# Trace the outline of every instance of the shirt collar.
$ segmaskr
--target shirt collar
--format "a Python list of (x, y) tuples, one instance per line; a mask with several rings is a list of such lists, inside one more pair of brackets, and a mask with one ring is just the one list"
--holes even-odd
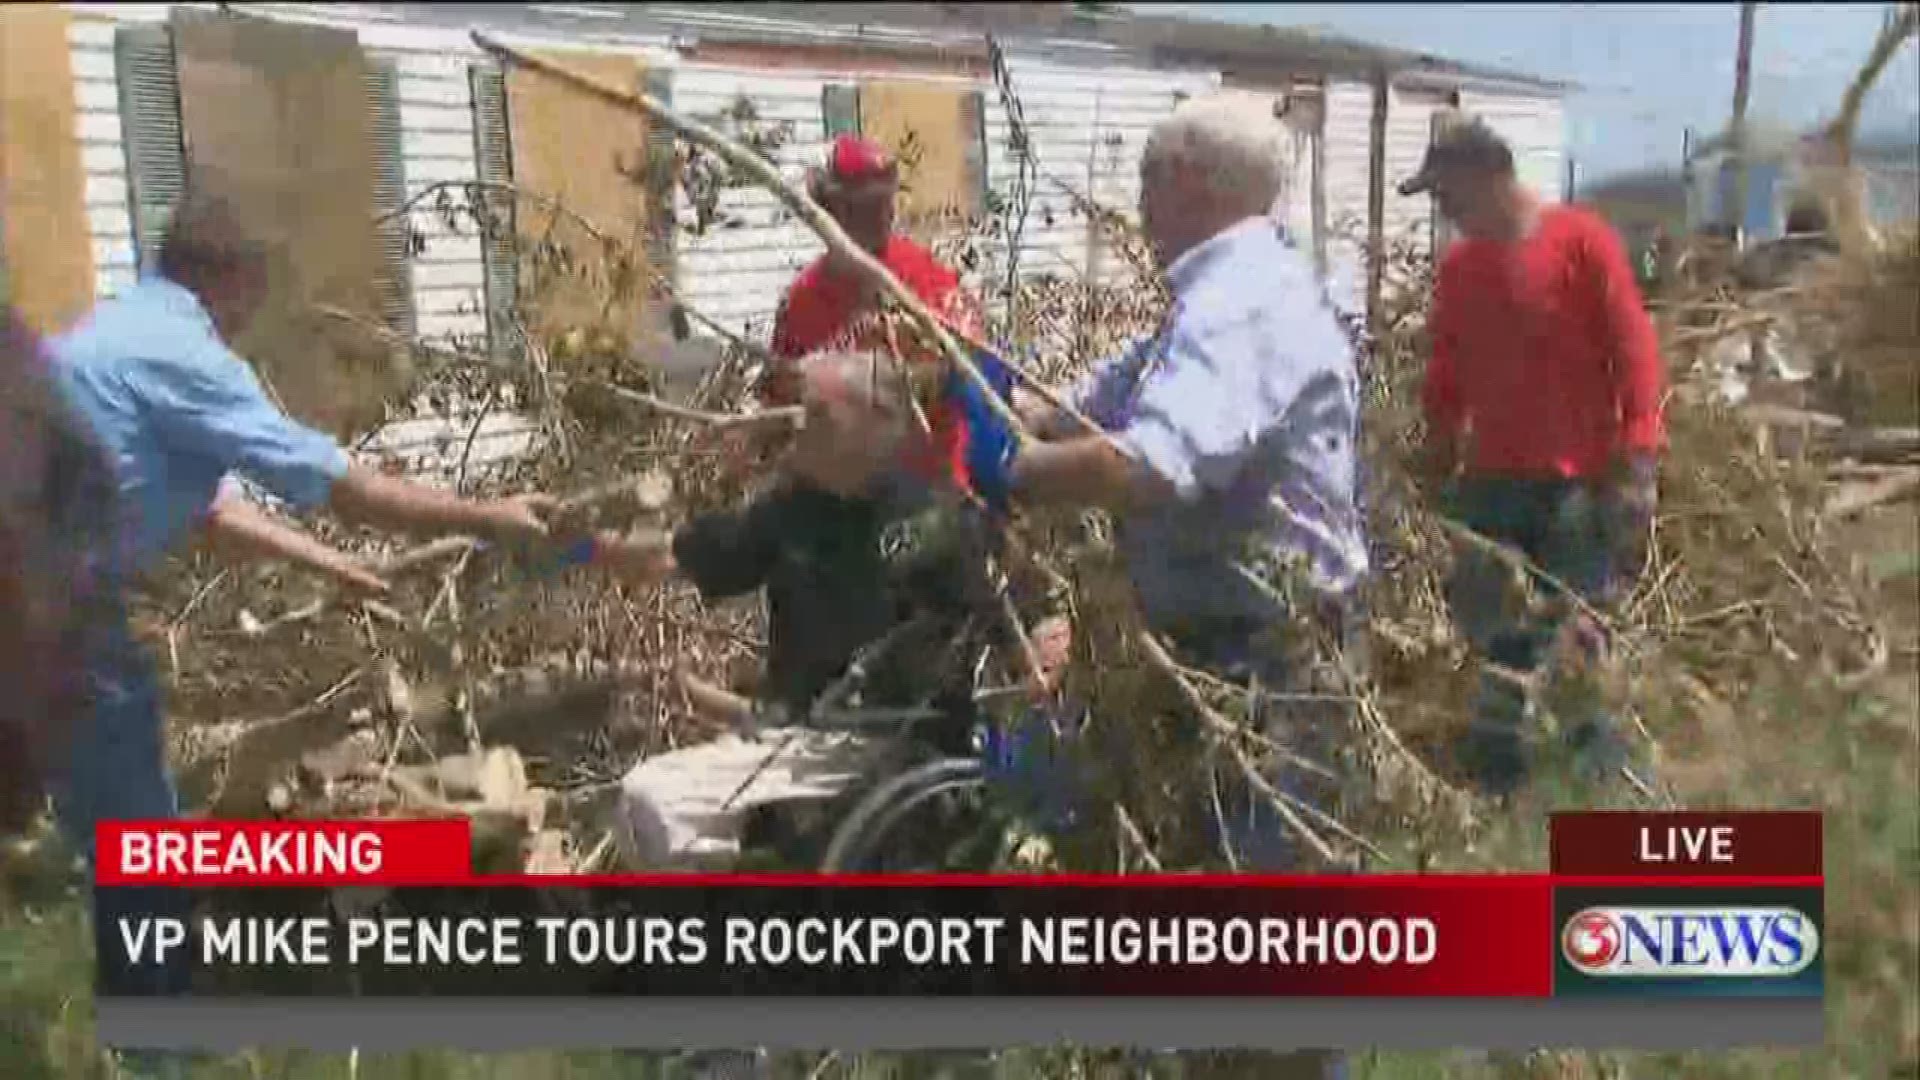
[(151, 295), (168, 312), (193, 321), (210, 332), (216, 329), (210, 314), (195, 294), (185, 287), (159, 274), (149, 274), (142, 277), (140, 287)]
[(1277, 227), (1272, 219), (1264, 215), (1245, 218), (1190, 249), (1175, 260), (1167, 269), (1166, 276), (1169, 287), (1176, 295), (1191, 288), (1227, 255), (1229, 251), (1244, 239), (1257, 235), (1263, 230), (1273, 230)]

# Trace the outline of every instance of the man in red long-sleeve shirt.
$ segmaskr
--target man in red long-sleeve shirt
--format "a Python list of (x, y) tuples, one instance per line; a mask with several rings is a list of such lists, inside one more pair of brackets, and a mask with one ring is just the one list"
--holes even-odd
[[(896, 161), (879, 144), (863, 137), (842, 135), (831, 143), (824, 167), (813, 174), (810, 193), (857, 243), (882, 264), (938, 317), (966, 336), (981, 334), (982, 313), (976, 300), (962, 288), (959, 275), (916, 241), (894, 232), (895, 202), (900, 187)], [(771, 343), (774, 360), (763, 394), (769, 404), (792, 404), (795, 368), (806, 356), (824, 350), (887, 351), (889, 344), (885, 328), (877, 319), (878, 299), (862, 274), (829, 251), (807, 266), (790, 286), (777, 312)], [(938, 485), (965, 487), (965, 428), (956, 409), (938, 401), (928, 410), (929, 432), (908, 446), (904, 465), (918, 479)], [(903, 358), (910, 363), (936, 363), (938, 358), (902, 340)]]
[[(1474, 532), (1521, 549), (1537, 568), (1592, 602), (1605, 602), (1631, 571), (1654, 512), (1658, 455), (1663, 445), (1664, 370), (1655, 335), (1623, 246), (1607, 224), (1587, 208), (1542, 204), (1515, 176), (1511, 150), (1478, 120), (1453, 125), (1435, 140), (1417, 176), (1400, 186), (1404, 195), (1427, 191), (1461, 234), (1442, 259), (1430, 320), (1432, 354), (1423, 391), (1432, 468), (1444, 482), (1446, 510)], [(1505, 568), (1483, 550), (1462, 552), (1451, 597), (1457, 620), (1488, 661), (1512, 671), (1530, 672), (1543, 664), (1563, 626), (1563, 619), (1510, 620), (1502, 615)], [(1495, 672), (1482, 682), (1473, 725), (1461, 748), (1465, 765), (1489, 788), (1502, 793), (1517, 787), (1526, 772), (1525, 696)], [(1625, 746), (1609, 717), (1598, 713), (1575, 719), (1570, 734), (1581, 757), (1598, 771), (1613, 772), (1624, 763)]]

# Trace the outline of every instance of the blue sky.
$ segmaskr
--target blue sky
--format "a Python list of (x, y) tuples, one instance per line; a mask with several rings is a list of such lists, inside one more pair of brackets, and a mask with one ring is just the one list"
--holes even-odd
[[(1569, 80), (1585, 88), (1569, 99), (1567, 134), (1583, 182), (1647, 166), (1678, 166), (1686, 127), (1708, 134), (1723, 126), (1730, 111), (1739, 10), (1735, 3), (1663, 4), (1130, 4), (1136, 12), (1314, 27), (1357, 39)], [(1781, 4), (1761, 4), (1756, 20), (1750, 115), (1799, 129), (1827, 119), (1870, 49), (1888, 6), (1883, 4)], [(1910, 39), (1876, 86), (1862, 118), (1863, 133), (1920, 124), (1920, 51)]]

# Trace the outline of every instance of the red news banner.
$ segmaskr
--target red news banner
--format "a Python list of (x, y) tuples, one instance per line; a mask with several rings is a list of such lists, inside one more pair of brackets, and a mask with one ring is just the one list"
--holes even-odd
[[(1664, 993), (1818, 995), (1821, 864), (1820, 815), (1800, 812), (1596, 813), (1554, 816), (1550, 874), (1299, 877), (1183, 876), (475, 876), (465, 820), (109, 823), (99, 827), (97, 886), (131, 896), (128, 886), (178, 886), (194, 899), (193, 917), (162, 905), (103, 929), (102, 993), (152, 993), (127, 972), (172, 961), (221, 978), (226, 992), (326, 995), (326, 972), (349, 972), (359, 993), (486, 994), (621, 994), (1081, 995), (1158, 996), (1542, 997), (1647, 986)], [(341, 886), (381, 886), (390, 900), (381, 912), (343, 914), (324, 899)], [(255, 987), (247, 974), (277, 967), (312, 974), (293, 991)]]

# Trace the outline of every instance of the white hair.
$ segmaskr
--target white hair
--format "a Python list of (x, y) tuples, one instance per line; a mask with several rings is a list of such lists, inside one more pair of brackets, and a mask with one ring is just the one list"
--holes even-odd
[(1189, 163), (1210, 180), (1210, 187), (1216, 199), (1248, 214), (1266, 214), (1283, 204), (1292, 164), (1292, 129), (1277, 116), (1273, 97), (1242, 91), (1220, 91), (1184, 102), (1154, 127), (1147, 142), (1142, 161), (1172, 159)]

